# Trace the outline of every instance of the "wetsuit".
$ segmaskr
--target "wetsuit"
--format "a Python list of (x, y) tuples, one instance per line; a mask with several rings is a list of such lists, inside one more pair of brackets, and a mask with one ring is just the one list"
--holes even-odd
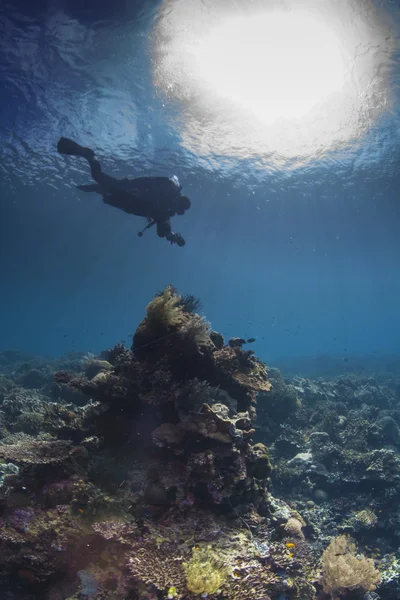
[[(176, 177), (171, 178), (165, 177), (140, 177), (132, 179), (117, 179), (104, 173), (92, 150), (81, 146), (75, 142), (66, 138), (61, 138), (57, 147), (58, 151), (62, 154), (81, 156), (88, 160), (91, 170), (91, 175), (97, 184), (81, 185), (76, 187), (81, 190), (87, 192), (96, 192), (102, 195), (105, 203), (131, 214), (147, 218), (149, 222), (148, 226), (157, 225), (157, 233), (160, 237), (164, 237), (173, 244), (184, 245), (185, 241), (180, 234), (172, 232), (170, 218), (177, 214), (183, 214), (184, 210), (190, 207), (190, 201), (186, 197), (181, 196), (181, 186)], [(186, 199), (189, 205), (180, 210), (179, 204)]]

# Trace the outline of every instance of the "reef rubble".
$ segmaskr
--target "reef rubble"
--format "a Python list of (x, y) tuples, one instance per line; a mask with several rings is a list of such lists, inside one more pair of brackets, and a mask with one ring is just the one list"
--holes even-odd
[(393, 600), (399, 596), (398, 515), (394, 507), (400, 493), (400, 385), (392, 381), (385, 383), (349, 376), (332, 380), (284, 379), (277, 369), (267, 368), (238, 337), (226, 342), (196, 310), (200, 304), (191, 296), (182, 297), (170, 286), (151, 299), (129, 349), (120, 343), (98, 356), (76, 354), (56, 361), (41, 361), (12, 352), (0, 354), (0, 594), (6, 600), (193, 600), (206, 597), (212, 600), (322, 600), (332, 598)]

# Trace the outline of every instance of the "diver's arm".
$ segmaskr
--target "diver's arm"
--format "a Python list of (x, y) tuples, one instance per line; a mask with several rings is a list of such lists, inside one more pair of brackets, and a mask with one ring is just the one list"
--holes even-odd
[(185, 241), (182, 236), (178, 233), (172, 232), (171, 224), (169, 219), (166, 220), (157, 222), (157, 233), (159, 237), (165, 237), (171, 244), (175, 244), (175, 243), (179, 246), (185, 246)]

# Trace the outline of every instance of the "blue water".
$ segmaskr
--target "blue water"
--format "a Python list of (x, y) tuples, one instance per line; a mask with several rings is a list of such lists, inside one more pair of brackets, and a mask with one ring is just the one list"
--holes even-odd
[[(168, 284), (201, 297), (207, 319), (226, 336), (256, 337), (255, 352), (267, 362), (323, 355), (338, 357), (400, 355), (400, 203), (399, 66), (396, 43), (385, 69), (393, 102), (344, 148), (311, 154), (303, 161), (280, 160), (276, 154), (238, 145), (233, 153), (209, 150), (206, 155), (184, 141), (183, 130), (194, 126), (188, 115), (188, 105), (166, 95), (155, 85), (152, 33), (160, 11), (160, 2), (80, 2), (65, 0), (29, 1), (0, 2), (0, 350), (15, 348), (29, 353), (56, 356), (75, 350), (97, 352), (131, 336), (154, 292)], [(177, 174), (193, 206), (184, 217), (175, 217), (174, 226), (188, 241), (184, 248), (171, 247), (151, 230), (140, 239), (137, 235), (143, 221), (103, 204), (99, 196), (80, 194), (73, 185), (90, 182), (86, 161), (58, 156), (54, 147), (62, 134), (95, 148), (105, 170), (119, 177)], [(376, 3), (376, 9), (391, 22), (393, 40), (400, 31), (400, 7), (389, 0)], [(212, 128), (203, 114), (196, 127)], [(236, 3), (223, 3), (228, 12)]]

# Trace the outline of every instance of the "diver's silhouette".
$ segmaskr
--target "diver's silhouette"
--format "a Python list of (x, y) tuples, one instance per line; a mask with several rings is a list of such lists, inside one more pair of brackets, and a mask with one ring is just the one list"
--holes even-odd
[(148, 218), (148, 225), (138, 235), (142, 237), (143, 231), (156, 224), (158, 236), (166, 238), (170, 243), (185, 246), (185, 241), (179, 233), (172, 232), (170, 218), (176, 215), (183, 215), (190, 207), (191, 203), (188, 197), (181, 195), (182, 187), (176, 177), (142, 177), (131, 179), (123, 179), (119, 180), (102, 172), (100, 163), (95, 157), (94, 150), (82, 146), (70, 139), (61, 137), (57, 145), (57, 149), (60, 154), (83, 157), (88, 161), (91, 169), (91, 174), (96, 183), (87, 185), (80, 185), (76, 188), (86, 192), (96, 192), (102, 195), (105, 203), (120, 209), (127, 213)]

